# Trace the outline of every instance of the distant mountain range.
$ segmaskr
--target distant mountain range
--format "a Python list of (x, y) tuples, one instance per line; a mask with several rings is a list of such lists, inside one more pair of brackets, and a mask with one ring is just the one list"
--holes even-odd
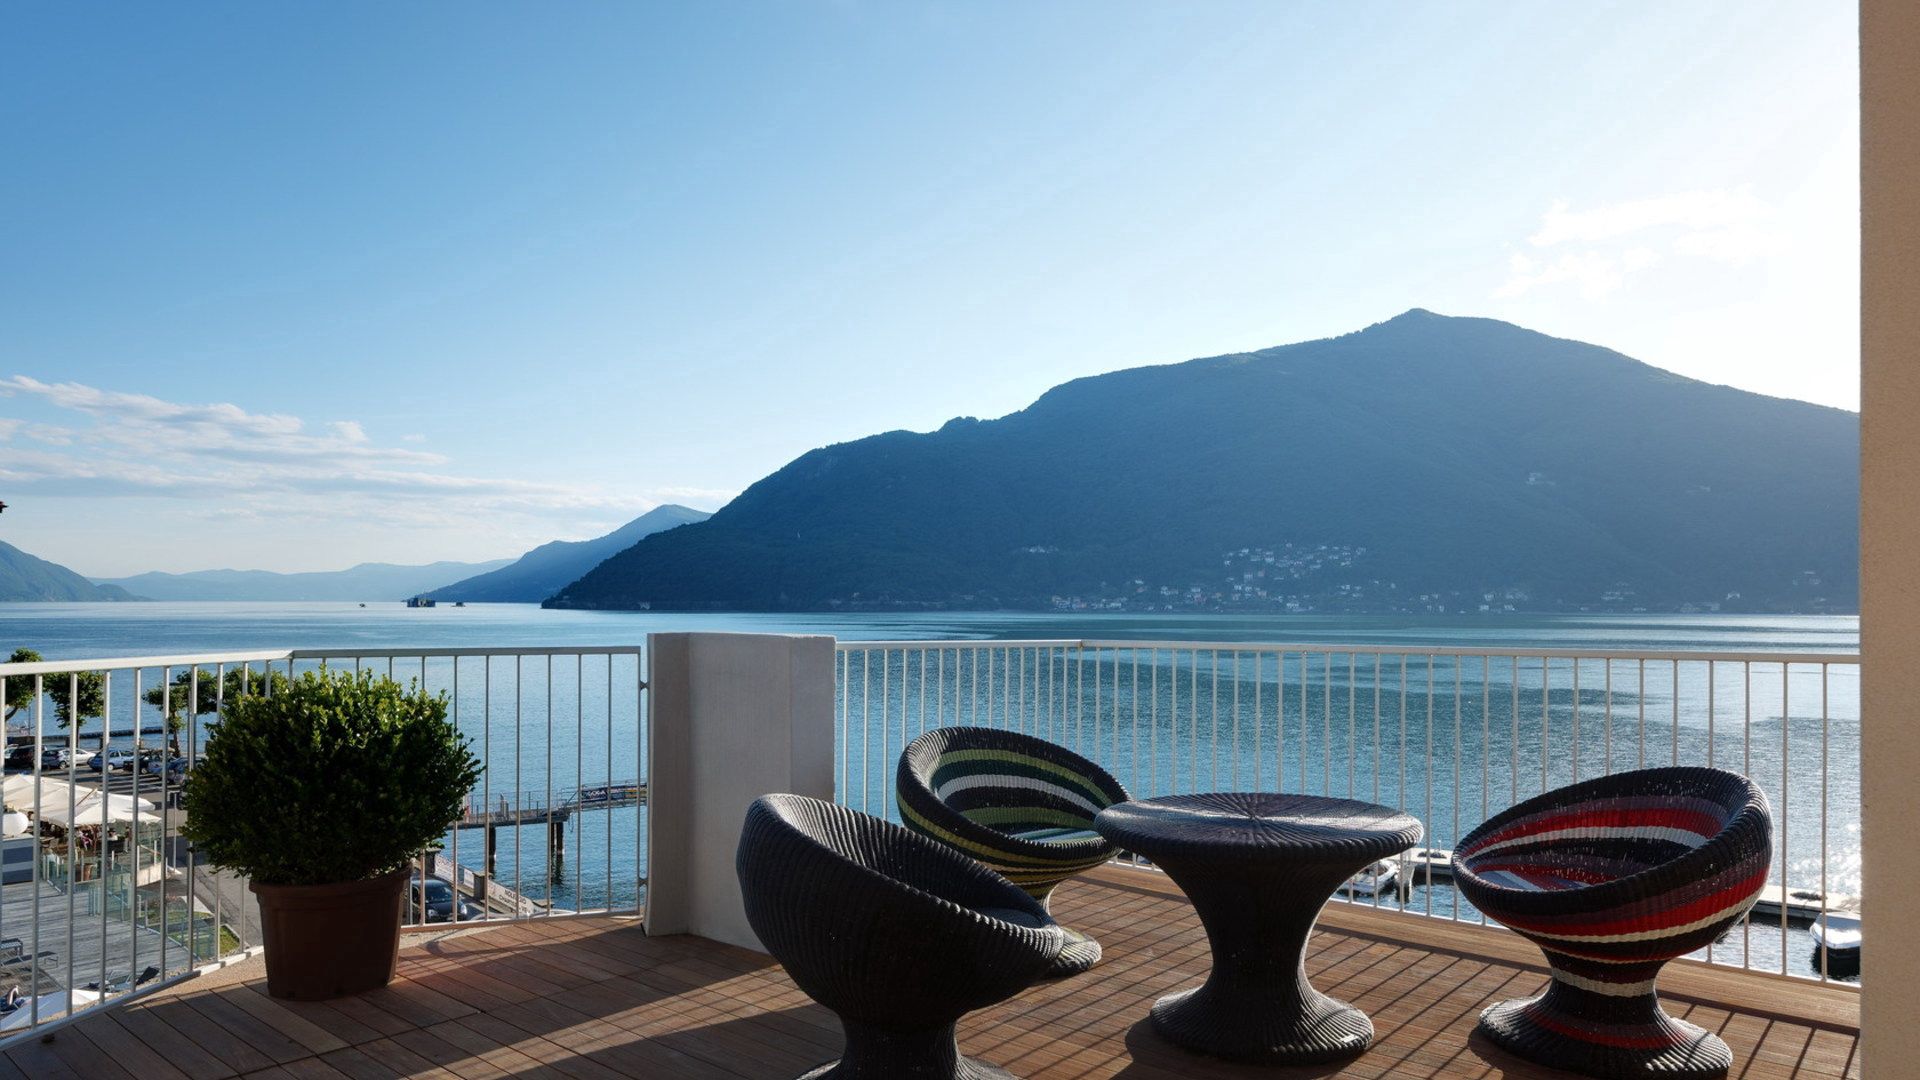
[(594, 539), (582, 541), (554, 541), (531, 550), (518, 559), (498, 569), (430, 590), (432, 597), (440, 601), (493, 602), (538, 602), (550, 597), (597, 566), (601, 562), (654, 533), (705, 520), (710, 514), (679, 505), (669, 504), (655, 508), (614, 531)]
[(444, 561), (423, 565), (364, 563), (339, 571), (284, 573), (256, 570), (211, 570), (175, 574), (152, 572), (129, 577), (93, 580), (104, 587), (117, 587), (149, 599), (176, 601), (395, 601), (428, 592), (455, 581), (507, 565), (511, 560), (502, 559), (478, 563)]
[(809, 452), (756, 484), (706, 521), (646, 537), (559, 592), (550, 607), (700, 610), (831, 610), (909, 608), (1198, 609), (1264, 611), (1688, 610), (1857, 611), (1858, 415), (1682, 378), (1609, 350), (1486, 319), (1452, 318), (1417, 309), (1347, 336), (1073, 380), (1000, 420), (955, 419), (934, 433), (892, 432)]
[(0, 602), (25, 601), (125, 601), (139, 599), (119, 586), (96, 584), (70, 569), (29, 554), (9, 544), (0, 541)]

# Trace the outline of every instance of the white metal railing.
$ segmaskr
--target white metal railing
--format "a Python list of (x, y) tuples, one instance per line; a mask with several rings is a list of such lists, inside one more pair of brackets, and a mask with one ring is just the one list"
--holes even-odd
[(1427, 824), (1426, 844), (1396, 866), (1397, 887), (1342, 897), (1416, 915), (1486, 922), (1450, 884), (1449, 849), (1473, 826), (1519, 800), (1586, 777), (1657, 764), (1711, 764), (1745, 773), (1766, 790), (1775, 817), (1773, 881), (1755, 912), (1697, 958), (1763, 973), (1839, 982), (1857, 976), (1857, 966), (1816, 947), (1805, 926), (1856, 906), (1859, 883), (1859, 658), (1837, 653), (1729, 653), (1146, 641), (850, 641), (837, 647), (837, 791), (850, 806), (898, 820), (892, 790), (897, 755), (909, 740), (932, 727), (961, 724), (1009, 728), (1057, 741), (1103, 765), (1139, 797), (1214, 790), (1279, 790), (1365, 799), (1409, 811)]
[[(19, 705), (8, 726), (7, 809), (25, 815), (21, 836), (0, 839), (0, 995), (0, 1048), (181, 979), (197, 970), (256, 954), (261, 938), (257, 907), (243, 877), (208, 866), (180, 836), (180, 786), (228, 695), (271, 693), (288, 677), (323, 668), (372, 669), (449, 699), (449, 718), (469, 739), (484, 768), (462, 817), (415, 872), (451, 884), (452, 904), (434, 901), (438, 887), (409, 890), (408, 922), (524, 919), (577, 912), (634, 912), (644, 904), (646, 881), (645, 812), (649, 749), (643, 651), (637, 647), (278, 650), (0, 664), (0, 700)], [(138, 766), (126, 773), (90, 768), (91, 755), (107, 748), (137, 750)]]

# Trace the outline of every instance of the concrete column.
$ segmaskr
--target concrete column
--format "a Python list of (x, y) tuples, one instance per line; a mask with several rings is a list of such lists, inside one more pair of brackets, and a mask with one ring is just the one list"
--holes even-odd
[(1865, 0), (1861, 6), (1862, 146), (1862, 689), (1863, 915), (1868, 939), (1862, 950), (1864, 1076), (1910, 1075), (1920, 1064), (1920, 1030), (1914, 1005), (1920, 978), (1920, 858), (1912, 842), (1920, 817), (1914, 786), (1920, 771), (1920, 580), (1920, 64), (1920, 7), (1907, 0)]
[(652, 751), (648, 815), (649, 879), (645, 924), (648, 934), (690, 933), (755, 949), (761, 948), (746, 922), (735, 870), (735, 851), (747, 806), (762, 793), (791, 792), (830, 800), (834, 793), (834, 639), (830, 637), (707, 633), (650, 634), (648, 648)]

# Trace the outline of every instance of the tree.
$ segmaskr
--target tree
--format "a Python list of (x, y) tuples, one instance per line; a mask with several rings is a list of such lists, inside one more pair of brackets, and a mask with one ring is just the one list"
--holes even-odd
[[(105, 679), (98, 671), (52, 672), (39, 677), (43, 693), (53, 701), (56, 721), (63, 728), (70, 727), (74, 722), (102, 716), (105, 704)], [(5, 706), (5, 718), (10, 720), (17, 713), (32, 706), (34, 699), (34, 676), (7, 679)], [(32, 649), (19, 648), (12, 653), (8, 662), (19, 663), (42, 662), (42, 656)]]
[(227, 670), (222, 677), (205, 669), (191, 669), (177, 673), (169, 685), (152, 687), (142, 696), (147, 704), (162, 710), (173, 749), (178, 752), (178, 735), (184, 728), (188, 717), (212, 714), (220, 709), (222, 702), (269, 692), (276, 694), (283, 692), (287, 684), (286, 675), (278, 673), (257, 672), (241, 667)]

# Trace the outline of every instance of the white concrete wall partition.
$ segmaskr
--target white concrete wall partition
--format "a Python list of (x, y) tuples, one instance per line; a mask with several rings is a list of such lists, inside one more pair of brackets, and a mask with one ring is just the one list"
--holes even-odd
[(1920, 822), (1916, 777), (1920, 777), (1920, 559), (1920, 63), (1920, 7), (1911, 0), (1865, 0), (1861, 6), (1862, 152), (1862, 692), (1863, 914), (1872, 939), (1862, 950), (1862, 1074), (1870, 1078), (1920, 1075), (1920, 933), (1920, 858), (1912, 841)]
[(760, 944), (745, 921), (735, 869), (735, 852), (746, 809), (755, 798), (769, 792), (792, 792), (830, 800), (834, 794), (834, 639), (830, 637), (709, 633), (650, 634), (648, 647), (652, 757), (648, 812), (649, 878), (645, 923), (648, 934), (690, 933), (759, 950)]

